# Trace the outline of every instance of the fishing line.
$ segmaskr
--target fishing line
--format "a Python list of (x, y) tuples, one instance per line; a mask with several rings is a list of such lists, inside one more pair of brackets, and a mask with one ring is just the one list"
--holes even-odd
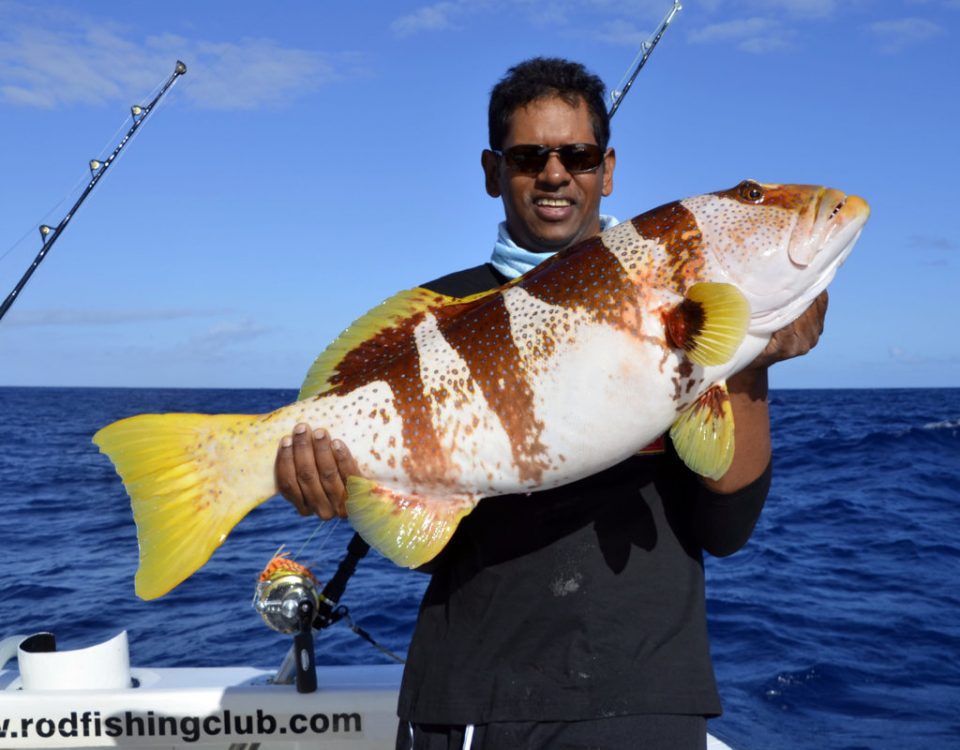
[[(53, 205), (0, 255), (0, 262), (4, 261), (7, 257), (23, 243), (27, 237), (36, 232), (38, 227), (47, 223), (52, 215), (59, 215), (61, 207), (68, 202), (72, 203), (90, 180), (89, 173), (83, 173), (76, 181), (63, 195), (59, 201)], [(96, 152), (96, 161), (102, 161), (106, 158), (104, 154), (109, 155), (114, 144), (120, 139), (120, 135), (128, 129), (132, 115), (127, 115), (121, 120), (113, 133)], [(145, 97), (145, 101), (151, 101), (163, 84), (162, 82), (154, 87)], [(124, 152), (122, 152), (116, 156), (115, 162), (119, 161)], [(135, 134), (130, 140), (134, 140)]]
[(331, 522), (321, 520), (293, 556), (292, 559), (298, 560), (306, 547), (321, 530), (326, 529), (326, 534), (319, 542), (316, 554), (316, 559), (319, 559), (323, 549), (331, 539), (334, 532), (342, 519), (338, 517)]
[(164, 95), (187, 70), (186, 65), (178, 59), (174, 72), (159, 88), (147, 105), (135, 105), (130, 108), (133, 123), (119, 142), (105, 159), (92, 159), (89, 164), (91, 176), (87, 185), (80, 194), (76, 201), (55, 227), (44, 224), (39, 227), (43, 242), (40, 250), (31, 264), (13, 289), (0, 306), (0, 318), (2, 318), (16, 300), (36, 269), (52, 248), (54, 244), (82, 204), (112, 165), (122, 154), (123, 149), (136, 135), (139, 129), (157, 106)]
[(61, 199), (44, 213), (5, 251), (0, 256), (0, 261), (2, 261), (22, 244), (28, 236), (37, 232), (37, 228), (42, 225), (46, 224), (51, 215), (59, 214), (61, 206), (73, 200), (81, 191), (84, 184), (89, 181), (88, 175), (81, 175), (72, 187), (68, 189)]

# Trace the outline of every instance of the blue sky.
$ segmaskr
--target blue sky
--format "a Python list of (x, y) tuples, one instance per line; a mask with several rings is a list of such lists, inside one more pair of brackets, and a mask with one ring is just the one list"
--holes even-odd
[[(502, 207), (484, 194), (478, 155), (485, 144), (488, 90), (510, 64), (539, 53), (580, 59), (613, 87), (670, 4), (667, 0), (586, 1), (472, 0), (348, 3), (284, 2), (0, 2), (0, 116), (4, 173), (0, 186), (0, 294), (5, 297), (39, 248), (38, 224), (58, 221), (70, 203), (46, 214), (87, 175), (87, 160), (106, 156), (129, 121), (123, 119), (183, 59), (190, 68), (76, 217), (0, 327), (0, 385), (298, 387), (312, 360), (348, 322), (395, 291), (487, 259)], [(960, 233), (957, 229), (960, 155), (960, 0), (688, 0), (612, 123), (618, 156), (615, 190), (603, 209), (624, 219), (679, 197), (725, 188), (743, 179), (826, 184), (867, 197), (874, 212), (857, 248), (834, 282), (824, 340), (810, 356), (774, 368), (773, 387), (960, 386)]]

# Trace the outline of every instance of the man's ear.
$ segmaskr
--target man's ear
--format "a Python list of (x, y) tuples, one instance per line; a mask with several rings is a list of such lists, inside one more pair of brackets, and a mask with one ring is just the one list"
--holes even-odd
[(489, 196), (496, 198), (500, 197), (501, 193), (499, 184), (500, 174), (500, 159), (493, 152), (488, 149), (484, 149), (481, 156), (481, 163), (485, 177), (485, 189)]
[(607, 197), (613, 192), (613, 175), (615, 166), (616, 158), (615, 150), (612, 148), (608, 148), (603, 160), (603, 173), (602, 196)]

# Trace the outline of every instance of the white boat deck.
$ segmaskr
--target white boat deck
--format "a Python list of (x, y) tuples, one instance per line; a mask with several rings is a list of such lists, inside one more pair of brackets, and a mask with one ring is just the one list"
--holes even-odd
[[(130, 668), (135, 687), (116, 689), (24, 689), (20, 671), (0, 665), (0, 748), (87, 748), (110, 747), (151, 748), (231, 748), (235, 750), (291, 750), (295, 748), (318, 748), (322, 750), (387, 750), (394, 747), (397, 728), (396, 705), (402, 670), (402, 665), (366, 665), (317, 667), (318, 691), (300, 695), (292, 685), (269, 684), (273, 671), (245, 667), (223, 668)], [(731, 750), (712, 736), (708, 742), (708, 750)]]

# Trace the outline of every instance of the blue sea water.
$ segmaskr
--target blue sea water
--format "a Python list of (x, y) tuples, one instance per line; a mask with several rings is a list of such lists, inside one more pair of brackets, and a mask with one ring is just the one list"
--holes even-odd
[[(751, 542), (732, 558), (707, 560), (710, 633), (725, 714), (709, 729), (738, 749), (960, 748), (960, 389), (773, 391), (771, 404), (775, 455), (774, 485)], [(348, 525), (303, 520), (283, 501), (266, 502), (243, 521), (207, 566), (165, 598), (142, 603), (132, 593), (137, 546), (128, 500), (110, 464), (89, 441), (94, 431), (113, 420), (145, 411), (264, 412), (293, 400), (293, 391), (0, 388), (0, 635), (51, 630), (65, 648), (85, 647), (127, 628), (133, 663), (152, 666), (235, 665), (278, 666), (289, 640), (267, 629), (250, 605), (256, 575), (282, 543), (324, 577), (333, 571), (352, 533)], [(343, 599), (355, 621), (391, 650), (404, 653), (426, 577), (398, 569), (373, 553), (362, 562)], [(387, 658), (340, 623), (317, 638), (319, 664), (379, 663)]]

